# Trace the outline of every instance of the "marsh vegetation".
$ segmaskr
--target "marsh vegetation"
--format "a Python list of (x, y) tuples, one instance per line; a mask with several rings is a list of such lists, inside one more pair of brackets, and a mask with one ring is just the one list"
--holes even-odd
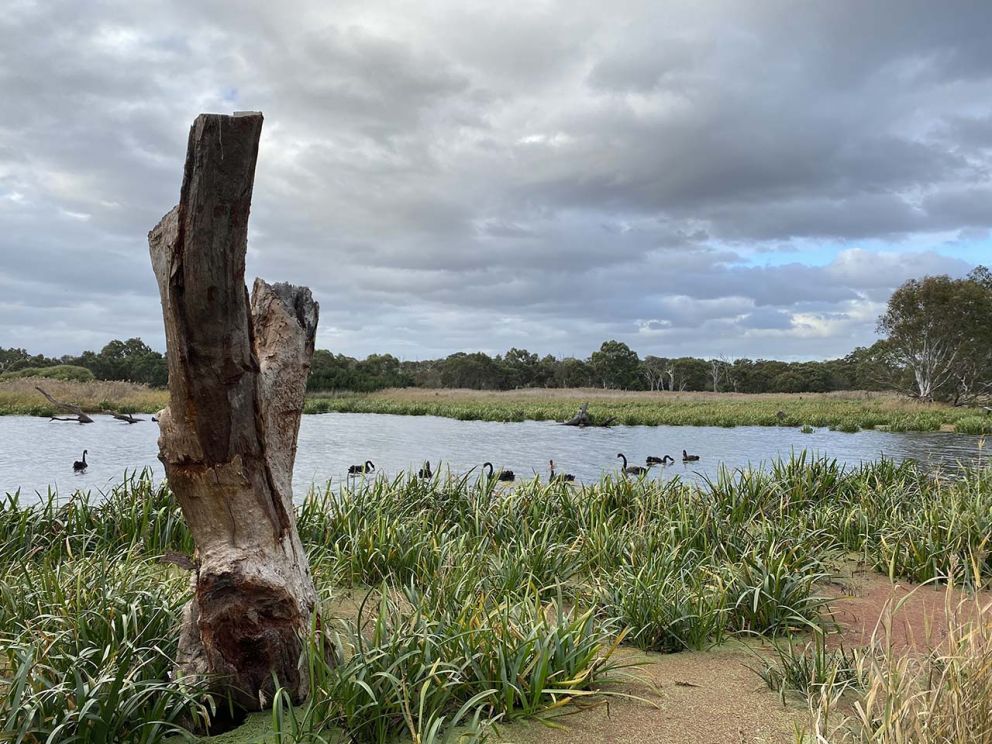
[(956, 431), (969, 434), (992, 433), (992, 417), (980, 409), (919, 402), (899, 395), (864, 391), (816, 394), (763, 394), (636, 392), (595, 389), (567, 390), (536, 389), (501, 392), (465, 390), (435, 391), (409, 388), (367, 394), (311, 395), (307, 402), (307, 413), (340, 412), (383, 413), (406, 415), (432, 415), (465, 420), (507, 421), (537, 420), (562, 421), (572, 417), (581, 403), (590, 402), (590, 412), (603, 419), (613, 418), (618, 424), (652, 426), (775, 426), (827, 428), (849, 432), (865, 429), (884, 428), (893, 431)]
[[(814, 394), (763, 394), (643, 392), (594, 389), (531, 389), (511, 391), (443, 390), (404, 388), (368, 393), (309, 393), (304, 413), (381, 413), (401, 415), (431, 415), (466, 420), (506, 422), (530, 420), (561, 421), (571, 418), (582, 403), (589, 402), (592, 414), (625, 425), (745, 426), (749, 425), (827, 428), (843, 431), (882, 428), (894, 431), (955, 431), (968, 434), (992, 433), (992, 417), (984, 409), (918, 401), (894, 394), (864, 391)], [(46, 379), (43, 384), (55, 397), (76, 403), (89, 413), (110, 409), (134, 413), (154, 413), (168, 404), (168, 392), (136, 383), (97, 381), (83, 382)], [(57, 410), (36, 391), (37, 379), (25, 378), (0, 381), (0, 415), (52, 416)]]
[[(770, 472), (726, 471), (702, 485), (610, 477), (585, 488), (533, 480), (507, 487), (485, 477), (369, 479), (339, 490), (313, 491), (298, 510), (300, 535), (311, 560), (324, 618), (302, 659), (311, 669), (314, 691), (309, 703), (294, 708), (279, 694), (266, 724), (270, 741), (334, 741), (443, 740), (452, 730), (480, 736), (495, 722), (551, 715), (610, 692), (628, 657), (617, 650), (628, 646), (659, 654), (706, 648), (737, 638), (787, 639), (831, 632), (825, 588), (838, 567), (853, 560), (876, 572), (902, 580), (950, 582), (974, 590), (984, 587), (992, 565), (987, 548), (992, 517), (992, 470), (973, 468), (954, 478), (936, 477), (909, 463), (880, 462), (850, 470), (828, 460), (801, 457), (776, 463)], [(225, 704), (169, 679), (181, 606), (188, 597), (188, 574), (158, 559), (170, 552), (191, 555), (193, 543), (169, 489), (140, 476), (127, 479), (102, 500), (80, 493), (64, 499), (52, 493), (39, 504), (8, 494), (0, 512), (0, 737), (18, 741), (143, 742), (194, 738), (185, 731), (224, 716)], [(984, 704), (960, 682), (988, 661), (984, 636), (964, 630), (948, 674), (930, 678), (931, 698), (904, 694), (905, 710), (875, 710), (862, 722), (833, 705), (829, 725), (858, 741), (899, 741), (886, 733), (939, 697), (943, 707), (966, 696), (976, 722)], [(862, 672), (894, 684), (899, 664), (925, 664), (866, 653)], [(344, 594), (361, 597), (355, 612), (336, 611)], [(844, 696), (864, 695), (870, 684), (847, 685)], [(841, 662), (820, 660), (818, 676)]]

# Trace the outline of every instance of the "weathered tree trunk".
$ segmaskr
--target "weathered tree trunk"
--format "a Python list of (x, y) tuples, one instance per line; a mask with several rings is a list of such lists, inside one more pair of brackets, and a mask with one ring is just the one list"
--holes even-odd
[(248, 221), (262, 116), (259, 112), (230, 115), (200, 115), (191, 127), (180, 202), (149, 234), (150, 253), (161, 296), (166, 332), (170, 404), (160, 415), (160, 458), (199, 550), (194, 597), (184, 610), (177, 665), (180, 675), (209, 680), (213, 691), (230, 694), (237, 705), (248, 710), (269, 706), (274, 691), (273, 674), (298, 702), (308, 696), (309, 680), (298, 664), (302, 637), (306, 632), (317, 600), (308, 562), (296, 530), (291, 478), (306, 382), (314, 346), (319, 309), (308, 289), (256, 280), (250, 300), (244, 282)]

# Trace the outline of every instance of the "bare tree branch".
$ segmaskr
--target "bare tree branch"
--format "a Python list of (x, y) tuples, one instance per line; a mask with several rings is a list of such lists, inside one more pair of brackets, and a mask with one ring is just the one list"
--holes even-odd
[(60, 417), (52, 416), (50, 420), (67, 421), (73, 421), (82, 424), (92, 423), (93, 421), (79, 406), (68, 402), (57, 400), (39, 386), (35, 388), (51, 403), (60, 411), (73, 414), (75, 417)]

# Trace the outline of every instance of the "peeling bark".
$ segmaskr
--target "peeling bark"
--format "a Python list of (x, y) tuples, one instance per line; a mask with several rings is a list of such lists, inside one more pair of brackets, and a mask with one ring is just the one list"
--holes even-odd
[(318, 306), (307, 288), (256, 281), (250, 299), (244, 281), (248, 221), (262, 115), (248, 112), (232, 116), (200, 115), (191, 128), (180, 202), (149, 234), (150, 253), (161, 296), (166, 332), (170, 403), (159, 415), (161, 461), (197, 545), (199, 563), (194, 577), (195, 595), (184, 611), (177, 664), (179, 674), (208, 680), (212, 691), (231, 695), (236, 704), (248, 711), (268, 707), (274, 692), (273, 674), (298, 702), (310, 691), (305, 669), (300, 668), (301, 637), (307, 633), (317, 600), (307, 559), (297, 533), (292, 497), (292, 467), (318, 318)]

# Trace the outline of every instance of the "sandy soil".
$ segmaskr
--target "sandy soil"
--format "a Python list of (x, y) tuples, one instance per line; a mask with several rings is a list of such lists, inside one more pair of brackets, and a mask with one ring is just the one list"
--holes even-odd
[(830, 607), (838, 632), (827, 636), (829, 646), (857, 647), (869, 644), (874, 636), (876, 642), (890, 644), (895, 652), (920, 651), (936, 648), (945, 639), (948, 615), (963, 619), (974, 617), (982, 606), (988, 606), (992, 600), (992, 592), (982, 592), (976, 595), (938, 584), (916, 585), (898, 581), (893, 583), (888, 578), (873, 571), (854, 569), (841, 579), (824, 587), (824, 594), (831, 597)]
[[(620, 684), (614, 691), (644, 698), (646, 702), (618, 697), (611, 700), (610, 705), (576, 713), (554, 721), (559, 728), (549, 728), (530, 720), (499, 728), (500, 740), (525, 744), (569, 744), (592, 742), (680, 744), (795, 742), (805, 723), (806, 709), (799, 701), (782, 703), (779, 696), (769, 691), (752, 670), (760, 663), (754, 654), (768, 652), (768, 646), (730, 643), (708, 652), (666, 655), (623, 652), (624, 656), (644, 664), (638, 672), (643, 680)], [(977, 598), (960, 590), (893, 582), (874, 572), (855, 568), (822, 590), (830, 596), (835, 632), (828, 636), (828, 645), (851, 648), (887, 639), (896, 651), (909, 653), (935, 647), (943, 641), (948, 613), (966, 616), (976, 614), (978, 606), (992, 603), (992, 594), (984, 593)]]
[[(753, 651), (741, 644), (727, 644), (711, 651), (670, 654), (640, 654), (626, 649), (620, 652), (623, 659), (641, 662), (643, 666), (630, 672), (641, 678), (609, 688), (619, 696), (608, 699), (608, 704), (552, 719), (554, 729), (532, 720), (498, 727), (497, 741), (525, 744), (569, 744), (598, 742), (652, 744), (765, 744), (794, 742), (796, 726), (804, 721), (805, 709), (797, 704), (783, 705), (779, 697), (770, 691), (751, 669), (758, 663)], [(641, 699), (625, 698), (621, 695), (636, 696)]]

